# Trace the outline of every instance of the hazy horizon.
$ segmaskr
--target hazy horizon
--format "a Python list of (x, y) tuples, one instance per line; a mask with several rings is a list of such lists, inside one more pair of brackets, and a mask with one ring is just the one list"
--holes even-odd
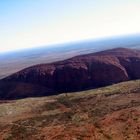
[[(130, 44), (136, 44), (137, 43), (137, 41), (139, 42), (138, 39), (140, 37), (140, 34), (128, 34), (128, 35), (120, 35), (120, 36), (110, 36), (111, 37), (97, 38), (97, 39), (84, 39), (84, 40), (71, 41), (71, 42), (62, 42), (62, 43), (56, 43), (56, 44), (48, 44), (48, 45), (42, 45), (42, 46), (32, 46), (32, 47), (29, 47), (27, 48), (25, 47), (25, 48), (17, 48), (17, 49), (13, 49), (14, 50), (0, 51), (0, 54), (2, 56), (6, 55), (6, 54), (20, 54), (24, 52), (24, 53), (29, 51), (30, 52), (30, 51), (36, 51), (37, 52), (37, 50), (40, 51), (44, 50), (47, 51), (47, 50), (54, 50), (54, 49), (59, 49), (59, 50), (62, 50), (63, 48), (69, 48), (69, 47), (73, 48), (73, 46), (77, 47), (77, 49), (79, 48), (79, 49), (81, 49), (81, 46), (86, 47), (86, 45), (85, 44), (88, 44), (88, 47), (90, 46), (91, 47), (91, 49), (98, 50), (99, 49), (99, 51), (111, 48), (117, 48), (113, 46), (121, 47), (121, 44), (126, 44), (126, 41), (130, 42)], [(110, 46), (112, 44), (112, 46), (109, 47), (109, 48), (107, 48), (106, 43), (109, 43)], [(103, 46), (106, 46), (106, 47), (103, 48)], [(125, 46), (122, 46), (122, 47), (125, 47)], [(118, 44), (120, 44), (120, 46)], [(128, 47), (127, 45), (126, 47)]]

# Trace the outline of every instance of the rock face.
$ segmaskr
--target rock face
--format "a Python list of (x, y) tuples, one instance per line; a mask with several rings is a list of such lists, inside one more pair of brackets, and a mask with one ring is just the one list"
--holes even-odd
[[(140, 51), (136, 50), (126, 49), (122, 48), (118, 48), (116, 49), (108, 50), (96, 53), (89, 54), (85, 55), (77, 56), (70, 59), (53, 63), (49, 64), (42, 64), (30, 67), (22, 70), (2, 80), (1, 83), (9, 82), (10, 83), (23, 83), (42, 86), (44, 91), (43, 95), (48, 95), (48, 93), (55, 93), (70, 92), (82, 90), (104, 86), (116, 83), (133, 79), (139, 79), (140, 77)], [(9, 95), (10, 89), (9, 90), (5, 95)], [(21, 93), (17, 92), (15, 93), (19, 94)], [(41, 94), (40, 92), (40, 96), (42, 96), (42, 92)], [(0, 86), (1, 89), (3, 87), (1, 86)], [(15, 92), (15, 88), (13, 88), (14, 90)], [(24, 88), (21, 89), (25, 90)], [(45, 91), (46, 94), (44, 94)], [(46, 90), (49, 89), (48, 91)]]
[(0, 82), (0, 99), (18, 99), (20, 98), (35, 97), (41, 96), (52, 95), (56, 93), (52, 90), (51, 90), (46, 87), (38, 85), (28, 83), (16, 82)]

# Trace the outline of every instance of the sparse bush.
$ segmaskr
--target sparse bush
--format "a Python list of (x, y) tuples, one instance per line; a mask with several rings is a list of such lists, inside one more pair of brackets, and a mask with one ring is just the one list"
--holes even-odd
[(74, 112), (70, 111), (71, 112), (66, 112), (63, 114), (65, 118), (69, 120), (70, 119), (71, 121), (74, 115)]
[(50, 103), (45, 103), (47, 104), (43, 105), (43, 109), (46, 110), (54, 110), (58, 108), (59, 106), (58, 102), (54, 102)]
[(73, 105), (72, 99), (71, 101), (68, 97), (64, 96), (62, 97), (61, 97), (57, 99), (59, 103), (63, 104), (64, 105), (69, 108), (71, 108)]

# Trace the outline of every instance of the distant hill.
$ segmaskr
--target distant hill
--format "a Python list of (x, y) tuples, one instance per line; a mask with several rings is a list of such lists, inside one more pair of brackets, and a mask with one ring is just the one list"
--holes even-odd
[[(100, 87), (117, 83), (130, 80), (140, 79), (140, 51), (135, 49), (119, 48), (112, 49), (95, 53), (77, 56), (66, 60), (47, 64), (41, 64), (30, 67), (22, 70), (8, 77), (7, 77), (0, 81), (0, 99), (11, 99), (28, 97), (37, 96), (45, 96), (53, 94), (59, 94), (65, 92), (71, 92), (85, 90)], [(33, 89), (36, 88), (32, 85), (30, 89), (30, 84), (36, 85), (45, 90), (41, 92), (37, 92)], [(23, 85), (21, 89), (21, 83), (28, 85), (28, 86), (24, 86)], [(9, 86), (10, 84), (10, 88), (7, 88), (7, 82)], [(26, 94), (21, 94), (24, 90)], [(26, 91), (26, 87), (29, 89)]]
[(0, 53), (0, 79), (10, 75), (24, 68), (34, 65), (44, 63), (50, 63), (58, 61), (63, 60), (79, 55), (91, 53), (108, 49), (121, 47), (122, 48), (140, 49), (140, 35), (131, 35), (127, 36), (124, 36), (108, 38), (100, 39), (93, 41), (95, 40), (90, 40), (78, 42), (69, 43), (65, 44), (61, 44), (57, 45), (35, 48), (13, 52), (5, 53), (4, 54)]

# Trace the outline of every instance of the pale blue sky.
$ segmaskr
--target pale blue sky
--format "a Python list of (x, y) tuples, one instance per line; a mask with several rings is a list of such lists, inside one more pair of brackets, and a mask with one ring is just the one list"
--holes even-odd
[(0, 52), (5, 51), (24, 48), (34, 47), (60, 43), (88, 39), (93, 39), (111, 36), (138, 33), (140, 33), (140, 0), (0, 0)]

